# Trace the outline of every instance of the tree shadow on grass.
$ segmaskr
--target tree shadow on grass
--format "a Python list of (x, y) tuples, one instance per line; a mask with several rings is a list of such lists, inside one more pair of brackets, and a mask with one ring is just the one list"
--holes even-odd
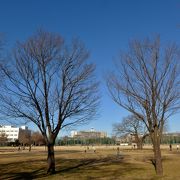
[[(117, 178), (121, 175), (125, 175), (130, 172), (135, 171), (143, 170), (142, 167), (137, 167), (130, 163), (127, 163), (123, 156), (119, 157), (114, 156), (111, 156), (107, 157), (98, 157), (79, 159), (70, 159), (60, 158), (56, 159), (56, 175), (54, 176), (61, 177), (77, 177), (81, 174), (81, 177), (91, 178), (95, 179), (99, 177), (100, 178), (112, 177)], [(4, 164), (3, 167), (0, 167), (0, 173), (1, 171), (0, 179), (27, 180), (46, 177), (51, 177), (46, 174), (46, 160), (32, 160), (34, 161), (15, 162), (7, 164)]]
[[(42, 163), (46, 165), (46, 161), (38, 160), (30, 160), (32, 161), (15, 162), (11, 163), (3, 164), (0, 165), (0, 180), (3, 179), (3, 180), (10, 179), (16, 180), (23, 179), (27, 179), (27, 180), (36, 178), (37, 177), (43, 177), (47, 175), (45, 174), (46, 170), (45, 167), (42, 166)], [(37, 168), (40, 166), (42, 168)]]
[(72, 162), (69, 164), (76, 164), (73, 166), (67, 167), (63, 169), (61, 169), (57, 172), (66, 172), (70, 171), (74, 169), (77, 169), (82, 167), (86, 168), (87, 167), (93, 167), (108, 163), (116, 162), (118, 161), (119, 163), (123, 161), (123, 157), (119, 157), (118, 159), (113, 157), (106, 157), (104, 158), (98, 158), (100, 159), (95, 158), (79, 159), (80, 160), (74, 159), (66, 160), (64, 161), (68, 161)]
[[(8, 179), (11, 180), (9, 179), (18, 180), (29, 180), (34, 179), (38, 177), (39, 177), (39, 174), (42, 178), (43, 177), (43, 173), (41, 172), (44, 172), (44, 168), (40, 168), (40, 169), (34, 171), (28, 172), (22, 172), (12, 173), (8, 176), (9, 177), (4, 179)], [(44, 177), (46, 176), (45, 174)]]
[(101, 178), (114, 178), (119, 179), (119, 177), (127, 174), (133, 171), (144, 171), (144, 168), (135, 166), (133, 164), (125, 162), (123, 157), (115, 157), (109, 156), (111, 157), (106, 157), (98, 159), (82, 159), (78, 161), (77, 159), (72, 159), (68, 160), (69, 162), (69, 166), (67, 167), (57, 167), (58, 170), (57, 173), (69, 177), (78, 177), (78, 175), (85, 178), (85, 179), (90, 178), (96, 179)]

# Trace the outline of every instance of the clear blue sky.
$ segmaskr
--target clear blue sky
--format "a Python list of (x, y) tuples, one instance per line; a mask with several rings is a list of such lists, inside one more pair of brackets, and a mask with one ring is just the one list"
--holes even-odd
[[(105, 130), (111, 135), (112, 123), (120, 121), (125, 116), (129, 114), (115, 104), (108, 95), (103, 76), (106, 70), (113, 68), (113, 58), (117, 56), (120, 50), (126, 49), (129, 40), (136, 38), (142, 38), (156, 34), (160, 34), (163, 42), (175, 41), (180, 45), (180, 1), (173, 0), (0, 0), (0, 32), (4, 32), (6, 35), (6, 39), (9, 46), (13, 46), (16, 40), (24, 40), (40, 27), (46, 30), (60, 33), (65, 39), (69, 40), (75, 36), (80, 38), (84, 42), (91, 53), (90, 60), (97, 64), (97, 76), (102, 81), (101, 86), (102, 100), (98, 119), (89, 124), (78, 129), (86, 129), (87, 130), (93, 127), (97, 130)], [(171, 118), (169, 124), (169, 131), (180, 131), (180, 123), (178, 120), (179, 115)]]

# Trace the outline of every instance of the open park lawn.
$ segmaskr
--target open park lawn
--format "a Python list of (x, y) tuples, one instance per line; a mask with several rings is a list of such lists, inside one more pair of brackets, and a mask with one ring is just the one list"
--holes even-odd
[(66, 179), (79, 180), (83, 179), (87, 180), (92, 179), (102, 179), (106, 180), (113, 179), (113, 180), (120, 179), (171, 179), (176, 180), (180, 179), (180, 152), (174, 148), (173, 151), (169, 151), (167, 145), (167, 149), (162, 149), (163, 160), (164, 174), (163, 178), (158, 178), (155, 174), (154, 168), (151, 163), (152, 155), (152, 149), (134, 150), (126, 148), (120, 149), (120, 154), (118, 157), (116, 147), (97, 147), (94, 154), (92, 147), (85, 153), (84, 151), (85, 147), (55, 147), (56, 167), (57, 173), (54, 175), (47, 175), (46, 171), (47, 161), (46, 152), (44, 147), (33, 147), (31, 152), (27, 152), (29, 150), (17, 151), (17, 148), (0, 148), (0, 180), (5, 179), (49, 179), (58, 179), (62, 180)]

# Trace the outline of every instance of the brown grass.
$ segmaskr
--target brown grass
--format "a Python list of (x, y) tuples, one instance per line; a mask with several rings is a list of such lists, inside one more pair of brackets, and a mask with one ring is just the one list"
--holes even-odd
[(46, 152), (44, 147), (38, 148), (33, 148), (31, 152), (29, 152), (26, 150), (18, 152), (16, 148), (0, 148), (0, 179), (65, 179), (76, 180), (83, 179), (87, 180), (92, 179), (104, 180), (129, 179), (129, 180), (134, 179), (153, 179), (180, 179), (180, 152), (178, 152), (174, 149), (171, 153), (168, 148), (162, 148), (164, 173), (164, 176), (160, 178), (156, 176), (154, 168), (151, 163), (152, 153), (152, 149), (149, 147), (142, 151), (138, 150), (132, 150), (131, 147), (124, 147), (120, 149), (120, 155), (121, 156), (117, 157), (116, 147), (96, 147), (96, 153), (93, 152), (92, 147), (86, 154), (84, 151), (85, 147), (74, 147), (55, 147), (56, 153), (55, 152), (56, 160), (56, 167), (57, 173), (54, 175), (46, 175)]

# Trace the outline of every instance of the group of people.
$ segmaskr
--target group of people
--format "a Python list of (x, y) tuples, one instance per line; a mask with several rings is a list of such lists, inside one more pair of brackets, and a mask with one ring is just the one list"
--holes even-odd
[[(95, 154), (96, 150), (95, 146), (92, 146), (92, 149)], [(88, 145), (84, 152), (86, 153), (89, 149), (89, 147)]]
[[(23, 150), (25, 150), (25, 146), (20, 146), (19, 144), (18, 149), (18, 151)], [(29, 148), (29, 153), (31, 150), (31, 146), (33, 145), (30, 145)]]
[[(170, 151), (172, 151), (172, 144), (170, 144), (169, 147)], [(177, 144), (176, 149), (179, 150), (179, 144)]]

